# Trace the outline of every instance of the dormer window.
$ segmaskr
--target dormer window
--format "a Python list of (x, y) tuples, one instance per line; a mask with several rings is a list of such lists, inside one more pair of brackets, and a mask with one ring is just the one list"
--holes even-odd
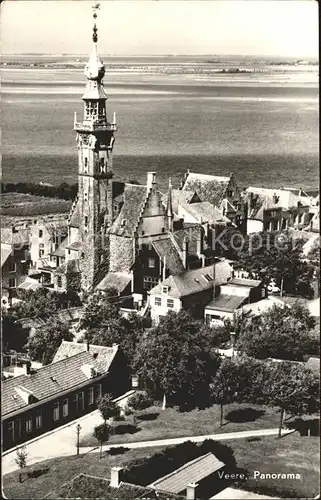
[(164, 286), (162, 288), (162, 293), (164, 294), (168, 294), (169, 288), (170, 287)]

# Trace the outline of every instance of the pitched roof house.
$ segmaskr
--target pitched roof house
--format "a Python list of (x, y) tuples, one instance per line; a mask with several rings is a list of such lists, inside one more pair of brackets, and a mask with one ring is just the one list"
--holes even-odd
[(126, 360), (116, 345), (112, 347), (92, 346), (63, 341), (54, 358), (53, 362), (33, 371), (27, 363), (24, 367), (24, 373), (16, 377), (5, 380), (2, 385), (3, 444), (6, 449), (21, 443), (61, 425), (95, 409), (97, 398), (105, 392), (110, 392), (116, 397), (129, 390), (129, 371)]

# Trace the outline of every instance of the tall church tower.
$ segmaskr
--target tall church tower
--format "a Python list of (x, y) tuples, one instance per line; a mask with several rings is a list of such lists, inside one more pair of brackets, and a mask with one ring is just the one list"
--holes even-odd
[(84, 102), (84, 114), (83, 121), (78, 122), (76, 112), (74, 122), (74, 129), (77, 133), (78, 159), (78, 200), (79, 226), (79, 240), (81, 247), (79, 254), (79, 265), (81, 276), (81, 288), (88, 291), (102, 278), (101, 274), (106, 273), (108, 256), (108, 229), (112, 222), (112, 180), (113, 176), (112, 155), (116, 125), (115, 112), (112, 123), (108, 122), (107, 116), (106, 103), (107, 98), (102, 81), (105, 74), (105, 68), (98, 54), (97, 47), (98, 39), (96, 21), (99, 5), (95, 5), (93, 15), (93, 46), (91, 55), (84, 71), (87, 79), (86, 89), (82, 98)]

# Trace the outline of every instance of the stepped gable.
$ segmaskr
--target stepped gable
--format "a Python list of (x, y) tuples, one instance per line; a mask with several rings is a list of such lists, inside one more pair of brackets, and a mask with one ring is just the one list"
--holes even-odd
[(196, 192), (201, 201), (207, 201), (213, 204), (214, 206), (219, 207), (226, 196), (226, 191), (228, 186), (230, 182), (230, 177), (215, 176), (203, 174), (189, 172), (183, 185), (182, 190), (183, 191), (187, 190)]
[(79, 195), (78, 197), (78, 194), (72, 205), (70, 213), (68, 220), (68, 225), (75, 228), (79, 228), (80, 222), (80, 208), (78, 202)]
[(132, 237), (134, 234), (139, 222), (139, 218), (148, 194), (146, 186), (131, 184), (125, 184), (123, 205), (119, 214), (112, 226), (110, 232), (119, 236)]

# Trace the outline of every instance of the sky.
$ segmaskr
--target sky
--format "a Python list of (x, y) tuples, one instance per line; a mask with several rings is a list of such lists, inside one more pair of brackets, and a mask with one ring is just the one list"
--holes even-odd
[[(300, 58), (318, 58), (318, 2), (314, 0), (173, 0), (101, 0), (98, 14), (99, 42), (99, 49), (102, 54), (119, 55), (184, 54), (217, 54), (289, 56)], [(92, 19), (92, 3), (85, 0), (40, 0), (36, 1), (20, 0), (4, 0), (1, 5), (1, 50), (3, 54), (15, 53), (78, 54), (86, 54), (90, 51)]]

